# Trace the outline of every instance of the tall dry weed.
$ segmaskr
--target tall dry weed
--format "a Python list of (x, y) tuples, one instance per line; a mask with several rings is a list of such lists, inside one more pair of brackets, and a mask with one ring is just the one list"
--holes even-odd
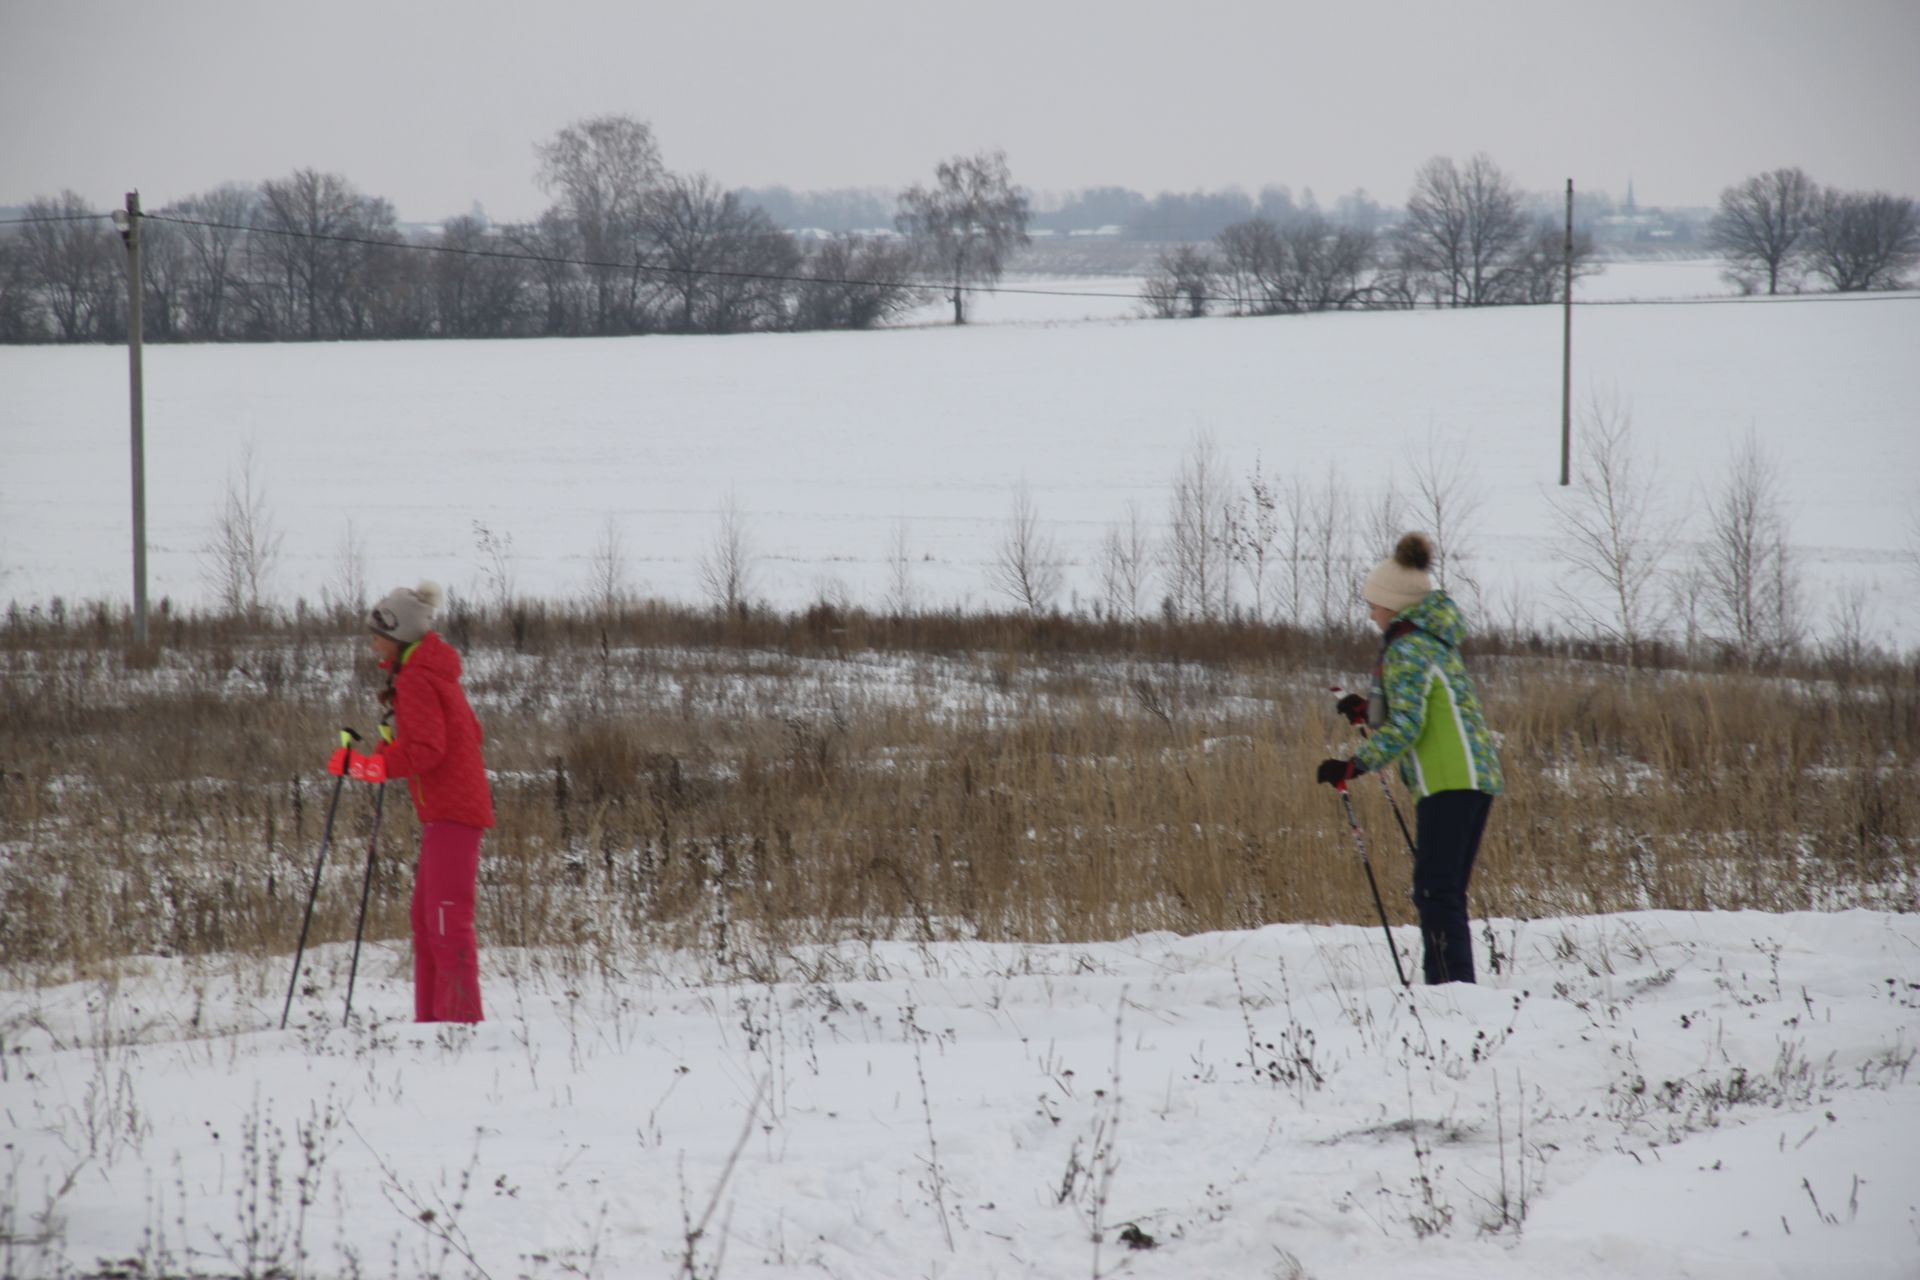
[[(803, 614), (704, 613), (651, 604), (570, 609), (516, 600), (511, 610), (467, 613), (469, 690), (487, 727), (499, 825), (484, 845), (480, 930), (491, 943), (572, 948), (583, 964), (614, 965), (650, 939), (692, 943), (749, 970), (806, 941), (857, 936), (1073, 939), (1371, 918), (1372, 907), (1333, 795), (1309, 781), (1315, 761), (1353, 746), (1326, 690), (1362, 678), (1372, 650), (1353, 638), (1212, 620), (1177, 624), (925, 613), (886, 617), (824, 604)], [(166, 615), (147, 662), (123, 657), (125, 620), (82, 612), (0, 627), (0, 955), (16, 972), (54, 977), (136, 953), (268, 952), (292, 948), (332, 785), (322, 764), (338, 725), (372, 726), (378, 676), (357, 637), (304, 612), (274, 623)], [(1911, 907), (1920, 848), (1920, 669), (1911, 660), (1688, 669), (1654, 645), (1630, 668), (1608, 652), (1494, 637), (1472, 652), (1510, 784), (1495, 810), (1474, 887), (1477, 912), (1522, 917), (1635, 908)], [(351, 937), (372, 800), (357, 784), (346, 789), (312, 932), (318, 943)], [(407, 804), (390, 795), (368, 924), (373, 938), (404, 937), (416, 833)], [(1376, 784), (1355, 792), (1395, 920), (1411, 921), (1402, 841)]]

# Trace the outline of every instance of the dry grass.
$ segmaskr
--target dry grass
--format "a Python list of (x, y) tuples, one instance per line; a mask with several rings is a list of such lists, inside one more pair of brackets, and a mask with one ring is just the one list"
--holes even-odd
[[(1073, 619), (942, 615), (899, 620), (834, 610), (728, 616), (650, 605), (607, 616), (527, 604), (495, 617), (457, 608), (442, 629), (469, 659), (468, 688), (488, 730), (500, 825), (483, 847), (482, 940), (569, 948), (585, 965), (616, 966), (648, 939), (695, 943), (750, 972), (805, 941), (860, 935), (1089, 940), (1155, 929), (1195, 931), (1291, 920), (1367, 921), (1373, 913), (1333, 796), (1308, 781), (1318, 758), (1351, 748), (1326, 689), (1360, 680), (1373, 652), (1365, 640), (1234, 624), (1112, 624)], [(199, 616), (160, 619), (157, 652), (129, 661), (123, 619), (102, 608), (71, 617), (14, 616), (0, 632), (0, 955), (17, 974), (53, 979), (129, 953), (259, 953), (292, 948), (332, 783), (321, 768), (336, 724), (372, 725), (375, 673), (353, 626), (307, 614), (259, 627)], [(1684, 670), (1670, 653), (1630, 674), (1603, 654), (1493, 638), (1472, 651), (1509, 774), (1476, 875), (1476, 912), (1524, 917), (1633, 908), (1912, 907), (1920, 848), (1920, 664), (1881, 658), (1774, 671)], [(371, 802), (357, 786), (347, 792), (313, 934), (320, 942), (351, 936)], [(368, 933), (404, 936), (414, 831), (409, 806), (392, 796)], [(1375, 784), (1356, 792), (1396, 920), (1410, 920), (1402, 842)]]

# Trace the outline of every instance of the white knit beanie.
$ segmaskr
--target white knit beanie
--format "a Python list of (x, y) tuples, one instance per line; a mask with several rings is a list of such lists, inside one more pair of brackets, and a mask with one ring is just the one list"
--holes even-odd
[(1434, 584), (1429, 572), (1433, 554), (1432, 544), (1423, 533), (1409, 532), (1400, 538), (1391, 556), (1377, 563), (1364, 580), (1362, 594), (1367, 603), (1388, 609), (1397, 614), (1417, 603), (1434, 590)]
[(411, 644), (421, 639), (431, 627), (434, 616), (443, 598), (441, 588), (432, 582), (423, 581), (414, 588), (396, 588), (373, 606), (368, 615), (368, 624), (371, 631), (404, 645)]

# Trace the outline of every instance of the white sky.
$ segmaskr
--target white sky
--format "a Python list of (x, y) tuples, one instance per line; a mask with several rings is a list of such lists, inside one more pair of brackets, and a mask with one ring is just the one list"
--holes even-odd
[(1920, 195), (1920, 3), (1915, 0), (1479, 0), (1475, 3), (1261, 0), (1173, 3), (970, 0), (963, 5), (847, 0), (642, 3), (637, 0), (286, 2), (282, 0), (0, 0), (0, 205), (70, 187), (104, 208), (137, 186), (150, 207), (228, 180), (254, 182), (305, 167), (338, 171), (412, 220), (444, 218), (480, 201), (497, 220), (530, 217), (546, 203), (532, 182), (534, 143), (580, 116), (621, 111), (652, 122), (671, 168), (706, 171), (729, 185), (905, 186), (952, 153), (1004, 146), (1017, 179), (1040, 192), (1111, 183), (1148, 191), (1278, 183), (1312, 188), (1324, 202), (1357, 186), (1395, 204), (1426, 157), (1486, 150), (1527, 189), (1557, 190), (1566, 180), (1620, 194), (1631, 175), (1641, 204), (1710, 204), (1721, 187), (1757, 170), (1797, 163), (1822, 182)]

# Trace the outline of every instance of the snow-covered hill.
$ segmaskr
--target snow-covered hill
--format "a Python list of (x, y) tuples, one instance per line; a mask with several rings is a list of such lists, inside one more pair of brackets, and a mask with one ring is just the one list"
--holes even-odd
[[(1560, 410), (1560, 315), (1554, 308), (1171, 321), (1066, 319), (1134, 310), (1130, 301), (1009, 297), (982, 302), (982, 324), (862, 333), (594, 340), (149, 348), (147, 363), (148, 490), (154, 596), (207, 599), (201, 554), (223, 487), (250, 441), (285, 556), (271, 588), (283, 602), (320, 597), (352, 521), (376, 584), (428, 576), (477, 590), (483, 567), (478, 528), (505, 544), (519, 591), (549, 597), (579, 594), (609, 519), (622, 532), (638, 588), (690, 601), (700, 597), (697, 562), (731, 493), (763, 558), (758, 588), (778, 605), (799, 606), (825, 592), (880, 604), (901, 528), (921, 598), (934, 603), (988, 602), (987, 570), (1023, 478), (1083, 600), (1094, 590), (1096, 546), (1130, 499), (1160, 521), (1171, 480), (1197, 433), (1212, 435), (1237, 484), (1255, 465), (1322, 486), (1332, 472), (1358, 508), (1390, 486), (1411, 487), (1414, 458), (1433, 448), (1462, 464), (1481, 503), (1463, 538), (1487, 594), (1552, 620), (1564, 571), (1554, 553)], [(1628, 412), (1669, 509), (1695, 513), (1749, 432), (1778, 466), (1816, 617), (1850, 585), (1861, 590), (1874, 637), (1902, 643), (1920, 622), (1911, 552), (1920, 487), (1920, 387), (1908, 369), (1920, 342), (1920, 302), (1910, 300), (1589, 307), (1575, 315), (1576, 394), (1612, 395)], [(130, 595), (125, 354), (115, 348), (0, 348), (0, 599)]]

